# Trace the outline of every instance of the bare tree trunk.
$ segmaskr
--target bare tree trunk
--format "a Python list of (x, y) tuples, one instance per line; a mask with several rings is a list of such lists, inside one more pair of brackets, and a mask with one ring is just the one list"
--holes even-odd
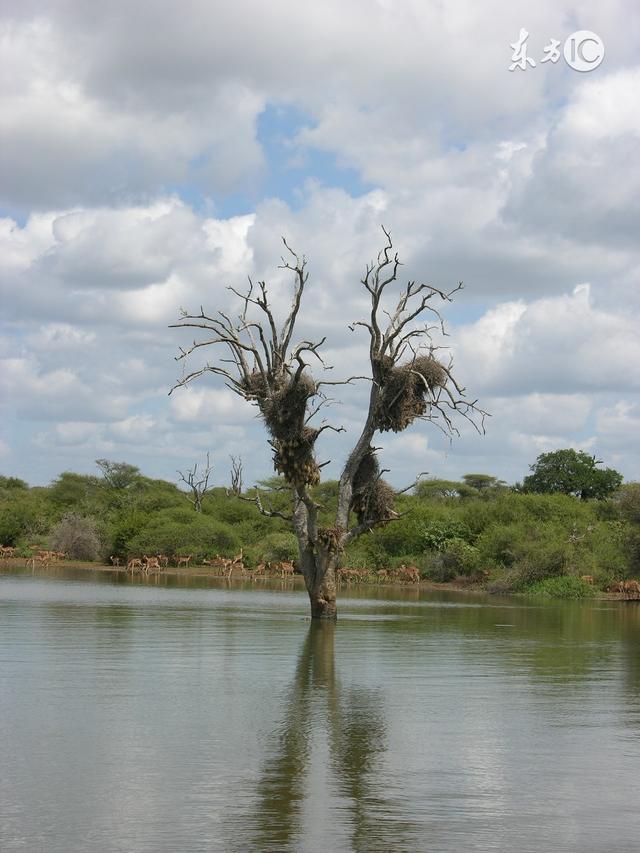
[(300, 562), (311, 606), (311, 619), (316, 620), (328, 620), (335, 621), (337, 617), (336, 592), (336, 577), (337, 555), (324, 549), (315, 550), (300, 547)]

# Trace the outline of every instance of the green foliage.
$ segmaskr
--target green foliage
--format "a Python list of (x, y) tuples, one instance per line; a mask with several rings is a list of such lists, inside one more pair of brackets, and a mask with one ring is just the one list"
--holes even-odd
[(423, 500), (455, 498), (466, 498), (478, 495), (478, 490), (464, 483), (459, 482), (432, 478), (434, 479), (423, 480), (418, 483), (415, 488), (415, 495)]
[(465, 485), (484, 495), (495, 491), (504, 489), (507, 486), (505, 482), (491, 475), (485, 474), (467, 474), (462, 477)]
[(202, 514), (197, 514), (188, 509), (161, 510), (155, 515), (125, 543), (125, 550), (128, 555), (165, 553), (168, 557), (181, 553), (192, 553), (194, 557), (211, 557), (218, 553), (224, 556), (230, 556), (238, 551), (241, 544), (235, 530), (229, 525)]
[(18, 488), (9, 491), (4, 498), (0, 498), (0, 544), (15, 546), (24, 542), (24, 540), (36, 538), (49, 530), (54, 517), (58, 517), (57, 511), (47, 502), (42, 489), (33, 489), (25, 490)]
[(96, 477), (69, 472), (63, 472), (57, 479), (52, 482), (48, 495), (52, 503), (58, 508), (64, 511), (74, 508), (88, 509), (89, 505), (93, 500), (99, 487), (99, 482)]
[(420, 533), (422, 546), (421, 550), (427, 550), (446, 551), (451, 540), (458, 540), (468, 542), (471, 537), (471, 531), (464, 523), (455, 519), (444, 519), (430, 522), (422, 525)]
[(592, 597), (596, 593), (593, 587), (576, 576), (570, 575), (565, 576), (551, 577), (533, 584), (526, 589), (527, 593), (548, 598), (571, 599), (582, 599)]
[(24, 505), (20, 506), (16, 505), (5, 504), (0, 509), (0, 544), (15, 546), (26, 534), (30, 519), (27, 509)]
[(28, 484), (24, 481), (15, 477), (7, 477), (0, 474), (0, 491), (9, 490), (24, 490), (28, 489)]
[(584, 500), (591, 498), (602, 499), (613, 493), (621, 485), (623, 477), (620, 473), (610, 468), (600, 469), (595, 467), (600, 463), (594, 456), (570, 448), (542, 454), (537, 459), (535, 464), (530, 467), (533, 473), (523, 479), (522, 489), (527, 492), (544, 493), (558, 492), (579, 497)]
[[(439, 582), (490, 571), (490, 589), (495, 592), (522, 591), (549, 578), (563, 579), (592, 574), (596, 588), (605, 589), (614, 580), (640, 575), (640, 483), (625, 484), (609, 500), (583, 501), (558, 491), (550, 493), (520, 493), (506, 488), (489, 475), (465, 475), (465, 483), (432, 479), (419, 485), (416, 495), (399, 495), (396, 505), (403, 517), (351, 542), (342, 556), (342, 564), (371, 570), (416, 564), (424, 577)], [(225, 488), (213, 488), (203, 499), (203, 512), (197, 514), (174, 483), (144, 477), (136, 467), (110, 462), (105, 470), (116, 475), (112, 486), (108, 480), (64, 471), (50, 486), (31, 488), (16, 478), (0, 477), (0, 543), (24, 548), (27, 543), (38, 543), (43, 547), (61, 541), (61, 522), (71, 517), (93, 524), (102, 558), (162, 553), (172, 556), (178, 553), (192, 554), (195, 562), (219, 554), (229, 557), (243, 549), (246, 564), (298, 559), (297, 542), (286, 521), (261, 515), (252, 501), (229, 497)], [(313, 497), (321, 504), (320, 525), (329, 527), (334, 521), (338, 490), (336, 480), (312, 487)], [(290, 514), (291, 490), (282, 490), (282, 478), (272, 478), (260, 488), (264, 507)], [(252, 499), (256, 494), (251, 488), (243, 496)]]
[(257, 548), (259, 559), (266, 562), (294, 561), (298, 559), (298, 547), (296, 537), (291, 533), (272, 533), (264, 538)]
[(140, 476), (140, 471), (138, 467), (124, 462), (115, 462), (105, 459), (97, 459), (96, 464), (100, 469), (105, 481), (110, 488), (120, 490), (129, 488), (137, 482)]
[(621, 487), (616, 495), (616, 502), (622, 517), (627, 521), (636, 525), (640, 525), (640, 482), (633, 482), (625, 484)]
[(442, 554), (444, 566), (449, 569), (457, 575), (470, 575), (477, 571), (480, 566), (480, 555), (478, 549), (471, 545), (463, 539), (458, 538), (454, 538), (446, 541)]

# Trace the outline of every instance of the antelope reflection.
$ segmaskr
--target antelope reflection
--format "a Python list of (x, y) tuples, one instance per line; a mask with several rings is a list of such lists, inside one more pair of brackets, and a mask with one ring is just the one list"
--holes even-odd
[(313, 849), (312, 836), (329, 849), (337, 836), (348, 840), (347, 848), (357, 851), (403, 851), (413, 849), (402, 841), (406, 829), (408, 838), (414, 831), (398, 803), (380, 795), (374, 782), (377, 760), (386, 749), (381, 691), (348, 687), (337, 678), (334, 654), (335, 625), (312, 622), (302, 647), (286, 706), (287, 715), (276, 735), (277, 741), (263, 767), (257, 783), (253, 850), (276, 851)]

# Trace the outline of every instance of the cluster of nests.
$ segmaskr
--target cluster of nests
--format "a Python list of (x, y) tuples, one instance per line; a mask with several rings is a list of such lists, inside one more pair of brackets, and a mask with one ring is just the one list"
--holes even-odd
[(315, 460), (314, 447), (319, 431), (305, 425), (306, 413), (308, 400), (317, 393), (317, 387), (312, 378), (303, 373), (297, 378), (284, 374), (269, 385), (260, 373), (253, 373), (245, 383), (245, 389), (249, 396), (256, 400), (271, 437), (271, 444), (274, 450), (274, 469), (285, 477), (286, 481), (294, 485), (316, 485), (320, 480), (320, 470)]
[(412, 423), (416, 418), (425, 415), (429, 405), (429, 398), (435, 396), (438, 388), (444, 387), (448, 378), (447, 370), (435, 359), (430, 355), (416, 357), (411, 363), (394, 367), (392, 360), (387, 357), (380, 364), (380, 381), (381, 389), (375, 413), (375, 422), (377, 430), (400, 432)]
[(395, 491), (387, 482), (380, 478), (378, 461), (374, 451), (370, 448), (359, 466), (354, 478), (351, 508), (356, 515), (359, 524), (379, 525), (389, 521), (396, 516), (394, 505)]
[[(267, 379), (259, 372), (254, 372), (245, 380), (244, 389), (248, 397), (256, 401), (269, 432), (274, 453), (274, 468), (292, 485), (316, 485), (320, 480), (320, 471), (315, 458), (314, 447), (319, 431), (305, 424), (308, 400), (317, 394), (317, 387), (313, 379), (304, 373), (294, 377), (284, 372), (277, 377)], [(431, 355), (417, 357), (407, 364), (395, 367), (391, 358), (385, 359), (379, 365), (380, 391), (374, 415), (376, 430), (399, 432), (428, 411), (429, 401), (448, 380), (446, 369)], [(370, 451), (364, 458), (355, 476), (352, 505), (360, 523), (383, 523), (394, 516), (393, 506), (394, 492), (391, 486), (379, 477), (379, 466), (374, 452)]]

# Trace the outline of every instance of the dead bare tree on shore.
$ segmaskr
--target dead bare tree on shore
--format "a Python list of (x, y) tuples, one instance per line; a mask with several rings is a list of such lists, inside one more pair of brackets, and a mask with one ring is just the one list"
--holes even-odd
[(236, 457), (232, 455), (230, 458), (231, 460), (231, 472), (230, 470), (231, 486), (230, 493), (237, 497), (241, 496), (243, 489), (243, 465), (241, 457)]
[[(432, 341), (432, 332), (446, 333), (437, 303), (450, 302), (462, 284), (447, 292), (412, 280), (402, 287), (394, 307), (386, 311), (382, 299), (397, 282), (400, 263), (389, 232), (383, 228), (385, 243), (375, 262), (368, 264), (361, 282), (370, 299), (370, 316), (351, 325), (351, 330), (365, 329), (369, 338), (370, 375), (354, 376), (336, 382), (314, 379), (308, 366), (311, 357), (326, 369), (320, 350), (326, 339), (292, 342), (308, 278), (307, 259), (296, 254), (283, 238), (287, 254), (280, 267), (293, 273), (293, 301), (284, 322), (278, 323), (270, 302), (266, 283), (250, 281), (245, 293), (229, 288), (241, 301), (242, 309), (236, 320), (224, 312), (190, 314), (185, 311), (173, 328), (194, 328), (203, 331), (203, 337), (180, 351), (177, 361), (183, 361), (200, 348), (219, 344), (227, 348), (229, 357), (184, 374), (169, 393), (208, 373), (222, 377), (228, 388), (257, 406), (268, 431), (275, 469), (291, 488), (291, 513), (284, 513), (265, 507), (258, 490), (251, 499), (263, 515), (284, 519), (292, 524), (299, 546), (299, 563), (310, 599), (312, 618), (336, 618), (336, 571), (341, 553), (349, 542), (375, 527), (386, 524), (399, 517), (394, 508), (395, 490), (383, 479), (373, 442), (375, 431), (402, 432), (417, 419), (431, 421), (450, 436), (458, 433), (454, 418), (461, 416), (482, 432), (485, 414), (452, 375), (452, 362), (437, 358), (439, 348)], [(346, 461), (339, 482), (338, 507), (333, 527), (318, 526), (319, 505), (314, 499), (310, 489), (319, 482), (323, 465), (316, 461), (315, 442), (325, 430), (345, 431), (326, 423), (316, 426), (311, 423), (327, 399), (322, 387), (352, 383), (358, 379), (370, 382), (368, 409), (362, 430)]]
[(186, 474), (178, 470), (177, 472), (180, 476), (180, 480), (188, 486), (189, 492), (186, 496), (193, 505), (196, 512), (202, 512), (202, 501), (207, 492), (211, 490), (210, 480), (213, 470), (210, 460), (209, 452), (206, 453), (206, 463), (203, 471), (198, 478), (198, 465), (196, 462), (192, 469), (187, 469)]

